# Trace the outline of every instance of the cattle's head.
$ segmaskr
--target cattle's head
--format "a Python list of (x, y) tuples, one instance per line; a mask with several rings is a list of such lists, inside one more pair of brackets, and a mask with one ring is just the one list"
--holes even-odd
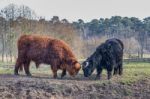
[(69, 65), (68, 63), (69, 67), (68, 65), (68, 71), (71, 76), (76, 76), (74, 75), (78, 74), (79, 71), (81, 67), (80, 63), (75, 59), (71, 59), (70, 61), (69, 59)]
[(90, 76), (93, 72), (95, 68), (94, 63), (93, 65), (93, 60), (90, 60), (88, 59), (82, 63), (82, 69), (85, 77), (86, 77)]
[(93, 55), (93, 56), (87, 59), (87, 60), (82, 63), (82, 69), (85, 77), (87, 77), (91, 75), (96, 67), (97, 66), (99, 65), (102, 58), (101, 59), (101, 55), (97, 56), (98, 55)]

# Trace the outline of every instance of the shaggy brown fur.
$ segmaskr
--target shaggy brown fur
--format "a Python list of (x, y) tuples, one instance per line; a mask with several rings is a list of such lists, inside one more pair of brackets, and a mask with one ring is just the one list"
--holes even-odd
[(37, 69), (41, 63), (48, 64), (52, 65), (51, 66), (52, 71), (54, 75), (54, 79), (55, 78), (57, 77), (57, 73), (58, 69), (61, 69), (63, 71), (61, 77), (66, 76), (66, 71), (70, 72), (68, 73), (73, 76), (77, 74), (81, 67), (79, 63), (76, 58), (71, 49), (64, 41), (53, 38), (48, 36), (36, 35), (23, 35), (19, 38), (18, 43), (18, 56), (15, 67), (14, 73), (17, 75), (18, 75), (18, 70), (22, 68), (23, 65), (24, 67), (25, 72), (29, 77), (31, 74), (29, 70), (29, 66), (31, 61), (33, 61), (35, 62)]

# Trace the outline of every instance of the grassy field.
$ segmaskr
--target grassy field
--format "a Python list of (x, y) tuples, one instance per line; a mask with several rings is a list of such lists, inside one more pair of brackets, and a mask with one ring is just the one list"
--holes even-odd
[[(112, 80), (123, 83), (129, 83), (139, 80), (139, 79), (148, 78), (150, 77), (150, 63), (140, 62), (133, 62), (131, 63), (125, 63), (123, 64), (124, 66), (123, 76), (119, 77), (120, 76), (114, 77), (113, 78)], [(36, 69), (34, 64), (32, 63), (31, 62), (31, 66), (30, 69), (32, 70), (30, 70), (32, 74), (37, 75), (35, 74), (42, 75), (46, 75), (52, 77), (52, 73), (50, 67), (51, 66), (45, 65), (41, 65), (40, 68)], [(13, 63), (2, 63), (1, 61), (0, 66), (0, 74), (13, 74), (13, 65), (14, 67)], [(102, 76), (104, 76), (102, 77), (106, 79), (106, 72), (104, 69), (103, 74)], [(82, 71), (81, 69), (77, 78), (79, 77), (79, 79), (82, 74), (83, 74)], [(94, 76), (96, 75), (92, 76), (91, 75), (90, 79), (94, 79)], [(22, 75), (24, 75), (24, 72), (21, 72)], [(58, 71), (58, 73), (61, 73), (61, 71)], [(10, 65), (10, 69), (9, 67)], [(95, 75), (95, 72), (94, 73)]]
[[(106, 72), (104, 69), (102, 76), (102, 80), (95, 80), (95, 72), (89, 78), (85, 78), (81, 69), (79, 73), (75, 78), (72, 79), (69, 75), (68, 77), (68, 75), (62, 79), (53, 79), (52, 77), (52, 73), (49, 65), (41, 65), (39, 69), (36, 69), (34, 64), (32, 62), (31, 66), (31, 70), (30, 70), (33, 76), (32, 77), (22, 76), (14, 76), (13, 73), (14, 66), (13, 63), (0, 63), (0, 98), (3, 97), (3, 99), (14, 99), (18, 97), (22, 99), (27, 99), (27, 97), (29, 97), (35, 99), (35, 98), (42, 99), (51, 99), (52, 97), (56, 97), (53, 99), (61, 99), (62, 97), (69, 99), (150, 99), (150, 94), (149, 96), (150, 90), (150, 63), (138, 62), (134, 62), (130, 63), (124, 63), (124, 72), (122, 76), (115, 76), (110, 80), (105, 79), (107, 78)], [(60, 72), (59, 70), (59, 78), (60, 76), (61, 70)], [(22, 72), (21, 75), (24, 75), (24, 72)]]

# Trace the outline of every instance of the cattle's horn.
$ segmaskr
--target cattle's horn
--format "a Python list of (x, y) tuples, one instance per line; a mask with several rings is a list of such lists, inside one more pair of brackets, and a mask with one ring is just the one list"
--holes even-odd
[(75, 69), (80, 69), (81, 67), (82, 66), (78, 63), (76, 63), (75, 67), (77, 68)]
[(84, 67), (85, 69), (89, 64), (89, 62), (84, 62), (86, 63)]

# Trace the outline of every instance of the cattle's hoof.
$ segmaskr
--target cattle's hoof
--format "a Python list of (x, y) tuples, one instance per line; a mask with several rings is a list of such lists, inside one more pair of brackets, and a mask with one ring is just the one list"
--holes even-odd
[(111, 80), (112, 77), (106, 79)]
[(66, 75), (61, 75), (61, 79), (63, 79), (65, 76)]
[(63, 77), (59, 78), (61, 79), (65, 78)]
[(75, 76), (70, 76), (70, 80), (74, 80), (75, 78)]
[(95, 80), (101, 80), (101, 78), (102, 77), (99, 76), (95, 77)]
[(18, 73), (14, 73), (14, 75), (19, 76), (19, 74)]
[(95, 80), (101, 80), (101, 78), (95, 78)]
[(118, 74), (116, 73), (113, 74), (114, 76)]
[(57, 79), (57, 75), (56, 78), (54, 75), (53, 79)]
[(27, 74), (28, 78), (29, 77), (33, 76), (31, 74)]
[(122, 74), (124, 73), (119, 73), (120, 76), (124, 75)]

